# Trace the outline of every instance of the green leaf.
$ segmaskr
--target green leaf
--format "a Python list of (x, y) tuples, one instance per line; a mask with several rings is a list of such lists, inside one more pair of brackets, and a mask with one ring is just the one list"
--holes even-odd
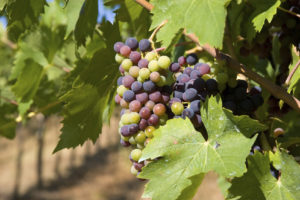
[(14, 112), (15, 114), (17, 110), (15, 105), (9, 104), (2, 104), (4, 105), (0, 105), (0, 135), (9, 139), (13, 139), (15, 136), (16, 123), (15, 118)]
[[(244, 136), (249, 136), (258, 131), (266, 129), (256, 121), (248, 117), (235, 117), (228, 111), (222, 109), (221, 101), (218, 101), (216, 97), (211, 97), (206, 103), (205, 108), (200, 109), (207, 132), (208, 138), (206, 142), (201, 133), (197, 132), (189, 120), (177, 119), (169, 120), (166, 125), (161, 127), (155, 131), (153, 138), (143, 151), (141, 160), (160, 158), (145, 167), (139, 177), (150, 180), (146, 187), (144, 197), (150, 197), (154, 200), (158, 199), (162, 200), (167, 199), (167, 200), (176, 199), (180, 196), (181, 192), (192, 184), (191, 177), (213, 170), (225, 177), (231, 177), (240, 176), (246, 171), (245, 160), (256, 137), (250, 139)], [(232, 152), (240, 152), (233, 156)], [(235, 144), (231, 141), (240, 141)], [(259, 127), (251, 127), (255, 125)]]
[(79, 17), (80, 11), (83, 5), (84, 1), (85, 0), (69, 0), (68, 3), (64, 9), (65, 9), (65, 11), (68, 21), (66, 33), (66, 37), (75, 29), (76, 23)]
[[(294, 95), (298, 96), (299, 95), (300, 97), (300, 68), (298, 67), (292, 77), (290, 81), (289, 88), (288, 86), (288, 90), (289, 94), (291, 92), (295, 93)], [(291, 73), (291, 72), (298, 62), (300, 62), (300, 57), (296, 55), (296, 54), (293, 49), (293, 46), (291, 51), (292, 53), (292, 61), (289, 67), (289, 73)]]
[(162, 41), (162, 46), (168, 47), (179, 29), (186, 29), (188, 33), (195, 33), (198, 38), (201, 44), (209, 43), (211, 45), (215, 47), (222, 48), (226, 16), (227, 12), (225, 6), (228, 1), (226, 0), (204, 0), (192, 1), (180, 0), (176, 1), (168, 0), (162, 0), (158, 1), (153, 1), (154, 8), (152, 11), (153, 15), (151, 29), (153, 29), (165, 20), (169, 20), (160, 30), (157, 34), (158, 41)]
[(78, 45), (84, 45), (87, 37), (89, 36), (92, 37), (97, 21), (98, 11), (98, 0), (86, 0), (80, 12), (79, 18), (76, 24), (75, 31), (75, 38), (77, 42)]
[(269, 22), (271, 22), (273, 18), (277, 11), (277, 8), (280, 6), (281, 2), (280, 0), (263, 0), (265, 1), (257, 0), (252, 0), (250, 1), (253, 6), (255, 6), (255, 12), (253, 13), (251, 18), (253, 17), (252, 21), (255, 27), (255, 30), (259, 32), (260, 32), (266, 20)]

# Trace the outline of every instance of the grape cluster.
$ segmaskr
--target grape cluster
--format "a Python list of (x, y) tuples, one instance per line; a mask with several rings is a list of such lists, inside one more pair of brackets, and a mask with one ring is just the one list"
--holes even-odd
[(115, 43), (114, 48), (116, 54), (115, 59), (120, 65), (119, 69), (122, 76), (118, 78), (118, 84), (117, 93), (115, 97), (115, 102), (123, 108), (121, 112), (121, 118), (119, 132), (121, 136), (121, 144), (126, 147), (131, 146), (135, 148), (130, 155), (130, 159), (133, 163), (131, 170), (133, 174), (137, 175), (145, 164), (144, 162), (138, 162), (141, 156), (141, 151), (153, 137), (153, 131), (159, 126), (165, 124), (169, 117), (167, 114), (167, 105), (170, 99), (171, 89), (170, 87), (166, 85), (166, 77), (171, 61), (169, 57), (165, 56), (158, 56), (156, 52), (152, 52), (151, 45), (148, 39), (144, 39), (139, 42), (134, 38), (128, 38), (125, 43), (119, 42)]

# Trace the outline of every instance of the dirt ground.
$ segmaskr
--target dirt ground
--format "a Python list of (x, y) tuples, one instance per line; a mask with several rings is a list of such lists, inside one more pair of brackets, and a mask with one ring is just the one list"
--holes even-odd
[[(42, 155), (42, 182), (38, 188), (37, 164), (38, 150), (38, 143), (37, 136), (34, 125), (18, 128), (16, 140), (10, 141), (0, 137), (0, 200), (9, 200), (13, 199), (30, 200), (140, 200), (145, 182), (140, 181), (130, 174), (130, 161), (128, 160), (129, 150), (121, 147), (118, 143), (117, 129), (118, 125), (118, 117), (113, 117), (111, 121), (110, 127), (105, 126), (99, 141), (95, 145), (90, 142), (86, 143), (83, 147), (79, 147), (74, 150), (65, 150), (53, 155), (52, 152), (58, 140), (60, 125), (60, 119), (56, 117), (46, 119), (44, 135), (44, 145)], [(217, 176), (212, 173), (208, 173), (199, 189), (197, 194), (194, 199), (201, 200), (224, 200), (216, 182)]]

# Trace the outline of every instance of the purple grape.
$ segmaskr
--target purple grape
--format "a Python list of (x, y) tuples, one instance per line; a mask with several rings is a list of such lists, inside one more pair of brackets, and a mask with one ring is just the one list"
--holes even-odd
[(121, 73), (123, 76), (125, 72), (125, 71), (122, 66), (121, 64), (119, 67), (120, 74)]
[(187, 108), (185, 109), (184, 109), (182, 113), (182, 117), (185, 119), (187, 116), (190, 120), (191, 119), (194, 117), (194, 112), (191, 108)]
[(185, 101), (192, 101), (196, 99), (197, 97), (197, 90), (193, 88), (190, 88), (188, 89), (184, 92), (182, 96)]
[(141, 54), (140, 53), (136, 51), (132, 51), (129, 56), (130, 60), (134, 63), (132, 64), (138, 64), (138, 62), (139, 62), (141, 58)]
[(184, 66), (186, 64), (186, 60), (184, 56), (181, 56), (178, 58), (178, 62), (180, 66)]
[(130, 102), (134, 100), (135, 98), (135, 93), (133, 91), (129, 90), (128, 90), (126, 91), (125, 91), (123, 95), (123, 99), (127, 102)]
[(137, 40), (135, 38), (131, 37), (129, 38), (127, 38), (127, 40), (125, 42), (126, 45), (130, 47), (131, 50), (136, 50), (137, 49), (139, 45)]
[(145, 104), (148, 100), (148, 94), (145, 92), (137, 94), (136, 95), (136, 100), (140, 101), (142, 103), (140, 104)]
[(131, 86), (131, 90), (135, 93), (137, 93), (141, 92), (143, 88), (143, 84), (141, 82), (137, 81), (136, 81), (134, 82), (133, 82)]
[(138, 100), (134, 100), (130, 102), (129, 107), (130, 111), (135, 112), (139, 112), (141, 108), (141, 104)]
[(185, 83), (189, 81), (190, 79), (190, 77), (186, 74), (182, 74), (177, 77), (177, 81), (180, 83)]
[(185, 85), (187, 84), (183, 83), (176, 83), (174, 86), (175, 90), (182, 92), (186, 91), (185, 90)]
[(125, 76), (124, 76), (122, 80), (122, 84), (127, 88), (131, 88), (132, 83), (136, 80), (132, 77), (133, 76), (127, 75)]
[(193, 65), (197, 63), (198, 59), (197, 55), (192, 53), (193, 54), (189, 54), (186, 58), (186, 62), (190, 65)]
[(141, 118), (145, 119), (149, 119), (149, 118), (151, 115), (151, 110), (147, 107), (143, 107), (143, 109), (142, 107), (139, 113), (139, 114), (141, 117)]
[(243, 99), (245, 100), (241, 101), (239, 105), (241, 109), (247, 113), (249, 113), (255, 110), (255, 107), (251, 100), (247, 98), (248, 99)]
[(264, 101), (263, 97), (259, 94), (257, 94), (250, 97), (250, 98), (255, 107), (257, 108), (262, 105)]
[(193, 83), (193, 88), (197, 90), (199, 93), (205, 90), (206, 83), (205, 82), (202, 78), (200, 78), (196, 79)]
[(177, 63), (172, 63), (169, 68), (170, 71), (173, 72), (179, 72), (180, 70), (180, 65)]
[(151, 100), (147, 101), (147, 103), (145, 105), (145, 107), (149, 108), (152, 112), (154, 105), (155, 107), (155, 103), (152, 101)]
[(126, 45), (123, 45), (120, 49), (120, 54), (123, 56), (128, 57), (130, 55), (131, 51), (130, 47)]
[(158, 125), (159, 121), (159, 117), (157, 115), (153, 114), (152, 114), (148, 120), (148, 124), (152, 126), (154, 126)]
[(183, 73), (188, 75), (189, 77), (192, 71), (192, 68), (190, 67), (188, 67), (184, 69)]
[(198, 70), (199, 71), (200, 66), (204, 64), (202, 63), (197, 63), (196, 65), (195, 63), (194, 70)]
[(119, 86), (122, 85), (122, 81), (123, 77), (119, 77), (117, 81), (117, 85)]
[(152, 50), (151, 49), (151, 44), (149, 40), (147, 39), (142, 39), (139, 43), (139, 48), (141, 52), (144, 52)]
[(130, 124), (129, 126), (128, 124), (129, 134), (132, 135), (136, 134), (139, 130), (139, 126), (136, 124)]
[(124, 147), (129, 147), (131, 144), (127, 141), (123, 141), (125, 140), (120, 139), (120, 144)]
[(126, 137), (131, 136), (129, 129), (129, 125), (126, 125), (122, 126), (120, 131), (123, 136)]
[(183, 95), (183, 92), (178, 91), (174, 91), (174, 97), (181, 99), (182, 99)]
[(120, 53), (120, 50), (123, 45), (124, 47), (124, 43), (122, 42), (116, 42), (114, 45), (114, 50), (116, 53)]
[(158, 91), (154, 91), (156, 92), (151, 92), (153, 93), (149, 94), (149, 99), (154, 102), (157, 103), (161, 102), (162, 98), (161, 93)]
[(260, 146), (256, 145), (253, 147), (253, 151), (260, 151), (261, 153), (262, 150)]
[(190, 74), (190, 78), (192, 79), (196, 79), (200, 77), (201, 76), (199, 71), (197, 70), (193, 70)]
[(195, 113), (199, 113), (200, 111), (200, 100), (195, 100), (190, 103), (190, 107)]
[(212, 79), (208, 79), (206, 82), (206, 88), (208, 92), (213, 92), (218, 91), (218, 82), (217, 84), (216, 80)]
[(210, 73), (210, 66), (207, 64), (203, 64), (199, 66), (198, 69), (200, 73), (201, 77), (202, 76), (206, 74)]
[(161, 96), (162, 96), (162, 101), (165, 105), (166, 104), (168, 103), (170, 99), (170, 95), (167, 93), (163, 92)]
[(141, 59), (140, 61), (139, 59), (138, 66), (140, 68), (147, 68), (149, 63), (150, 62), (146, 59)]
[(248, 87), (248, 83), (244, 80), (238, 80), (237, 87), (242, 87), (247, 89)]
[(141, 130), (145, 130), (147, 128), (148, 124), (147, 120), (145, 119), (141, 119), (139, 123), (139, 129)]
[(143, 84), (143, 87), (144, 91), (149, 92), (147, 93), (153, 92), (156, 88), (156, 87), (155, 83), (150, 80), (149, 81), (145, 81)]
[(133, 162), (133, 165), (136, 170), (140, 172), (141, 170), (142, 172), (142, 168), (144, 167), (144, 162), (139, 163), (137, 162)]
[(122, 98), (117, 94), (116, 94), (115, 98), (115, 102), (118, 104), (120, 104), (120, 102)]

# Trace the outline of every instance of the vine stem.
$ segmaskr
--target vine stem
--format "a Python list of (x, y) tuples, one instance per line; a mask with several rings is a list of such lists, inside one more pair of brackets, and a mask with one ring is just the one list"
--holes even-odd
[(286, 87), (288, 85), (289, 85), (290, 82), (293, 76), (300, 65), (300, 59), (293, 68), (289, 75), (288, 76), (285, 82)]
[(294, 12), (281, 7), (278, 7), (278, 9), (284, 11), (282, 12), (286, 12), (290, 14), (299, 18), (300, 18), (300, 14), (298, 14)]
[[(185, 29), (184, 33), (187, 37), (197, 45), (201, 47), (218, 61), (223, 62), (225, 61), (227, 64), (227, 66), (236, 71), (243, 74), (249, 78), (260, 84), (261, 86), (267, 90), (274, 96), (280, 99), (281, 99), (290, 106), (297, 111), (300, 112), (300, 101), (295, 97), (287, 93), (285, 89), (275, 84), (271, 81), (265, 78), (246, 67), (244, 65), (233, 59), (228, 55), (221, 52), (207, 44), (201, 45), (200, 44), (198, 39), (196, 35), (192, 33), (188, 34)], [(134, 0), (148, 10), (150, 11), (154, 8), (153, 7), (150, 3), (145, 0)]]
[(11, 104), (18, 106), (18, 103), (16, 101), (6, 98), (8, 97), (0, 96), (0, 98)]
[(151, 42), (152, 49), (154, 49), (154, 51), (157, 55), (158, 57), (158, 53), (157, 52), (159, 51), (156, 51), (154, 42), (153, 40), (158, 31), (167, 23), (167, 20), (165, 20), (158, 26), (157, 26), (149, 38), (150, 44)]

